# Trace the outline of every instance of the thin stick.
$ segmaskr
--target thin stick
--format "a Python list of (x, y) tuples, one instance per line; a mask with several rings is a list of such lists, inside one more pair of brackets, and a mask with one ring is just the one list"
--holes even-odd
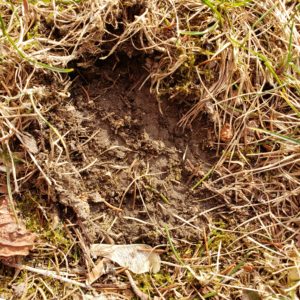
[[(25, 270), (39, 274), (45, 276), (55, 279), (74, 285), (84, 288), (88, 289), (92, 288), (89, 285), (64, 277), (60, 275), (56, 274), (56, 272), (48, 270), (39, 269), (24, 265), (19, 264), (7, 263), (6, 263), (8, 266), (13, 267), (19, 270)], [(74, 276), (70, 274), (69, 276)]]
[(149, 300), (149, 297), (138, 288), (131, 275), (129, 271), (127, 270), (125, 270), (125, 272), (127, 276), (133, 290), (136, 295), (142, 300)]

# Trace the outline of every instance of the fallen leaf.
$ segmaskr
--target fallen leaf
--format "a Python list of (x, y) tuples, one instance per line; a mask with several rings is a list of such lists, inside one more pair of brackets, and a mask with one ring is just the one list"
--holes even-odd
[(88, 273), (86, 282), (89, 286), (90, 285), (100, 278), (102, 275), (114, 272), (112, 264), (108, 259), (104, 258), (99, 261), (92, 270)]
[(22, 136), (23, 144), (27, 150), (33, 154), (37, 154), (39, 152), (38, 148), (37, 143), (34, 137), (28, 133), (24, 133)]
[(27, 230), (24, 224), (21, 223), (21, 220), (18, 225), (14, 216), (8, 207), (8, 203), (7, 199), (3, 199), (0, 208), (0, 257), (12, 257), (18, 255), (24, 256), (28, 255), (29, 251), (33, 248), (36, 235), (28, 231)]
[(137, 274), (145, 273), (150, 271), (156, 273), (160, 270), (160, 256), (156, 253), (154, 249), (148, 245), (141, 244), (121, 245), (97, 244), (92, 244), (90, 250), (92, 256), (97, 257), (99, 256), (107, 258), (123, 267), (127, 268), (131, 271)]

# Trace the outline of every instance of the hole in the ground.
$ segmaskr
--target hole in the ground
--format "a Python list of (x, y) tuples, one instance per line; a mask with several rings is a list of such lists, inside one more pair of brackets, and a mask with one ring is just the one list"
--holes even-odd
[[(167, 220), (176, 223), (176, 218), (171, 214), (180, 215), (188, 219), (204, 209), (199, 203), (199, 196), (190, 194), (190, 189), (194, 181), (207, 173), (215, 159), (214, 151), (210, 149), (209, 134), (208, 130), (212, 127), (208, 119), (204, 116), (193, 123), (193, 127), (185, 130), (178, 127), (177, 123), (189, 108), (180, 103), (164, 100), (159, 103), (155, 96), (150, 93), (148, 84), (141, 86), (148, 74), (144, 67), (144, 57), (140, 56), (130, 60), (127, 56), (123, 55), (98, 62), (92, 68), (79, 70), (73, 84), (72, 101), (66, 108), (64, 112), (60, 111), (71, 131), (68, 136), (68, 143), (71, 147), (71, 158), (79, 170), (91, 164), (87, 171), (81, 172), (86, 190), (90, 193), (96, 192), (114, 207), (121, 207), (126, 215), (136, 219), (142, 217), (150, 224), (156, 218), (158, 223)], [(147, 234), (149, 228), (137, 223), (136, 234), (126, 234), (126, 230), (132, 233), (133, 229), (132, 224), (121, 218), (115, 225), (115, 230), (123, 233), (128, 243), (140, 235)], [(99, 213), (107, 209), (107, 205), (103, 203), (91, 204), (92, 212)], [(159, 201), (166, 209), (158, 208)], [(193, 237), (198, 237), (196, 230)], [(111, 208), (112, 215), (116, 212)]]

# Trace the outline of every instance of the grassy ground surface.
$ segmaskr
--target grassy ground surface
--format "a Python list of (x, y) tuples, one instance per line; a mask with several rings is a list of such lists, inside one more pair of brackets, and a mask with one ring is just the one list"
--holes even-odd
[[(300, 299), (300, 58), (300, 5), (298, 1), (278, 0), (255, 1), (213, 0), (185, 0), (41, 1), (37, 0), (9, 1), (0, 0), (0, 189), (1, 197), (9, 200), (10, 207), (26, 225), (27, 230), (38, 235), (33, 250), (24, 258), (0, 259), (0, 297), (7, 299), (99, 299), (136, 299), (290, 299)], [(161, 271), (155, 274), (131, 275), (116, 266), (91, 285), (85, 284), (88, 275), (97, 263), (89, 254), (90, 243), (105, 243), (114, 244), (144, 243), (158, 249), (162, 259)], [(3, 231), (0, 230), (0, 248), (3, 244)]]

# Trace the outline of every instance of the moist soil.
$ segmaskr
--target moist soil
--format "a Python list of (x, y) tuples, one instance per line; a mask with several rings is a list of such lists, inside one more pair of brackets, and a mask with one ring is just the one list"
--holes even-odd
[(216, 159), (215, 152), (212, 148), (211, 134), (208, 128), (214, 128), (204, 113), (190, 127), (184, 129), (178, 126), (178, 122), (190, 107), (185, 101), (164, 99), (158, 100), (150, 91), (148, 73), (144, 66), (144, 58), (129, 59), (125, 57), (121, 59), (109, 59), (86, 69), (79, 69), (76, 76), (72, 79), (72, 94), (68, 102), (64, 102), (51, 111), (52, 121), (60, 131), (67, 132), (65, 139), (69, 148), (71, 164), (77, 168), (64, 167), (57, 179), (61, 186), (57, 190), (58, 201), (72, 208), (76, 212), (85, 235), (89, 242), (130, 243), (146, 243), (154, 246), (166, 243), (164, 228), (167, 226), (172, 232), (173, 237), (188, 243), (197, 243), (202, 234), (202, 230), (207, 222), (203, 212), (217, 205), (216, 200), (202, 201), (210, 195), (202, 191), (190, 189), (194, 183), (206, 174)]

